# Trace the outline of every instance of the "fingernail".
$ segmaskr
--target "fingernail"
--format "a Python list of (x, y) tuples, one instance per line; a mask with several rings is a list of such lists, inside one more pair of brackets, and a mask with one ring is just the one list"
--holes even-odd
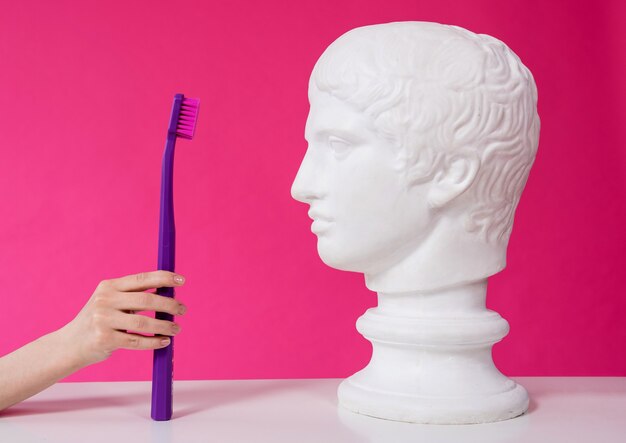
[(174, 281), (178, 284), (183, 284), (185, 282), (185, 278), (183, 276), (179, 275), (175, 275), (174, 277)]
[(185, 305), (181, 304), (180, 303), (179, 310), (179, 315), (183, 315), (187, 311), (187, 307)]
[(169, 345), (170, 341), (170, 339), (165, 338), (167, 339), (162, 339), (161, 341), (161, 345), (165, 346)]

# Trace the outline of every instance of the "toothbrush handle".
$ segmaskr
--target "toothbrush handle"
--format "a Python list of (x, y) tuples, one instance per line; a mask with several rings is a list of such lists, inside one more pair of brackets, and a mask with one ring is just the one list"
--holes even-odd
[[(153, 355), (152, 394), (152, 399), (151, 416), (153, 420), (160, 421), (170, 420), (172, 416), (173, 406), (173, 369), (174, 337), (171, 336), (169, 345), (164, 348), (155, 349)], [(161, 240), (159, 251), (159, 268), (174, 272), (174, 249), (163, 247), (163, 243)], [(170, 287), (157, 288), (156, 293), (162, 296), (174, 298), (175, 294), (174, 288)], [(173, 321), (174, 316), (168, 313), (160, 312), (155, 312), (155, 318), (162, 320)], [(166, 255), (171, 261), (172, 266), (163, 266), (163, 260), (160, 260)], [(174, 237), (173, 223), (169, 231), (172, 241)]]
[[(175, 141), (176, 137), (175, 133), (169, 132), (163, 158), (161, 191), (160, 212), (158, 263), (158, 269), (174, 272), (175, 268), (175, 230), (173, 200), (173, 169)], [(164, 348), (155, 349), (153, 354), (152, 399), (151, 416), (153, 420), (160, 421), (170, 420), (172, 416), (173, 404), (172, 394), (173, 388), (173, 355), (174, 337), (170, 337), (170, 344)], [(174, 288), (170, 287), (157, 288), (156, 293), (162, 296), (174, 298), (175, 294)], [(173, 321), (173, 317), (170, 313), (156, 312), (155, 318), (164, 320)]]
[[(152, 400), (152, 408), (151, 413), (152, 419), (159, 421), (170, 420), (172, 416), (173, 404), (173, 365), (174, 343), (174, 337), (170, 337), (170, 343), (167, 347), (154, 350), (153, 359)], [(174, 288), (157, 288), (157, 294), (169, 297), (174, 297)], [(161, 312), (156, 312), (155, 318), (163, 320), (173, 321), (174, 316), (170, 314)]]

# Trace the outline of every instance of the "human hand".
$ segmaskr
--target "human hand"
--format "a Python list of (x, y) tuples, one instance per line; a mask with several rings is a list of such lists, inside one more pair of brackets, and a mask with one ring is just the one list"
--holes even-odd
[[(69, 323), (59, 330), (74, 357), (78, 367), (82, 367), (105, 360), (118, 348), (141, 350), (163, 348), (169, 344), (169, 338), (164, 336), (173, 336), (180, 332), (180, 326), (173, 322), (137, 315), (138, 311), (153, 311), (164, 312), (174, 315), (183, 315), (187, 308), (175, 299), (144, 291), (151, 288), (168, 287), (177, 287), (184, 284), (184, 277), (168, 271), (147, 272), (101, 281), (92, 296), (75, 318)], [(149, 334), (157, 334), (162, 336), (147, 336), (126, 332), (129, 330)]]

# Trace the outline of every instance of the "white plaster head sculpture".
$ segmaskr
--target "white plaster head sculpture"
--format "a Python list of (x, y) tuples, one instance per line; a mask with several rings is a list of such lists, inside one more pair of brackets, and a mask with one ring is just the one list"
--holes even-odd
[(312, 229), (318, 236), (318, 251), (323, 261), (334, 268), (365, 273), (367, 286), (374, 291), (400, 291), (437, 288), (488, 277), (503, 269), (514, 212), (536, 153), (540, 123), (536, 111), (537, 92), (531, 74), (502, 42), (486, 35), (478, 35), (461, 28), (432, 23), (406, 22), (356, 28), (340, 37), (322, 55), (313, 69), (309, 85), (310, 111), (305, 131), (309, 147), (292, 188), (293, 198), (311, 204)]
[[(355, 28), (334, 41), (317, 61), (309, 81), (310, 110), (305, 131), (308, 148), (292, 187), (292, 197), (310, 205), (311, 229), (318, 237), (318, 255), (330, 267), (364, 273), (367, 287), (379, 293), (379, 305), (360, 318), (357, 327), (374, 345), (373, 358), (368, 367), (345, 382), (354, 381), (351, 393), (340, 388), (340, 403), (352, 410), (384, 418), (431, 423), (467, 423), (499, 420), (523, 413), (529, 403), (525, 390), (495, 370), (490, 355), (491, 346), (509, 331), (505, 320), (483, 307), (487, 278), (503, 269), (515, 211), (537, 150), (540, 124), (536, 109), (538, 93), (531, 73), (504, 43), (487, 35), (479, 35), (458, 27), (426, 22), (399, 22)], [(493, 366), (493, 377), (483, 380), (484, 389), (471, 393), (463, 391), (467, 372), (461, 364), (446, 381), (435, 375), (421, 379), (432, 387), (425, 390), (416, 385), (414, 375), (403, 379), (396, 373), (418, 353), (427, 373), (434, 357), (425, 350), (415, 351), (420, 345), (452, 347), (467, 344), (468, 336), (488, 323), (491, 330), (473, 342), (486, 371)], [(454, 412), (445, 399), (467, 394), (469, 405), (488, 390), (503, 392), (513, 386), (517, 396), (507, 404), (509, 413), (489, 407), (484, 411)], [(405, 344), (404, 355), (389, 368), (395, 381), (375, 379), (391, 357), (382, 347), (389, 334)], [(473, 319), (474, 325), (456, 323), (446, 330), (458, 331), (453, 340), (435, 332), (442, 324), (424, 326), (424, 317), (441, 323), (459, 317)], [(441, 414), (423, 412), (419, 403), (426, 395), (442, 397)], [(357, 391), (356, 385), (389, 394), (384, 398), (368, 399), (366, 390)], [(398, 315), (414, 319), (401, 333)], [(408, 394), (417, 399), (411, 404), (399, 405)], [(378, 327), (370, 325), (375, 314)]]

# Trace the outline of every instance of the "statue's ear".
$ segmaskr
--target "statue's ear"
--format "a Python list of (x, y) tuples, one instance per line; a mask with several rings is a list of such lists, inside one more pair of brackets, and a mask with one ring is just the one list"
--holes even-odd
[(435, 174), (428, 192), (428, 203), (431, 208), (438, 208), (442, 207), (466, 191), (472, 184), (478, 172), (480, 166), (480, 162), (477, 156), (470, 153), (456, 153), (448, 156), (443, 162), (441, 169)]

